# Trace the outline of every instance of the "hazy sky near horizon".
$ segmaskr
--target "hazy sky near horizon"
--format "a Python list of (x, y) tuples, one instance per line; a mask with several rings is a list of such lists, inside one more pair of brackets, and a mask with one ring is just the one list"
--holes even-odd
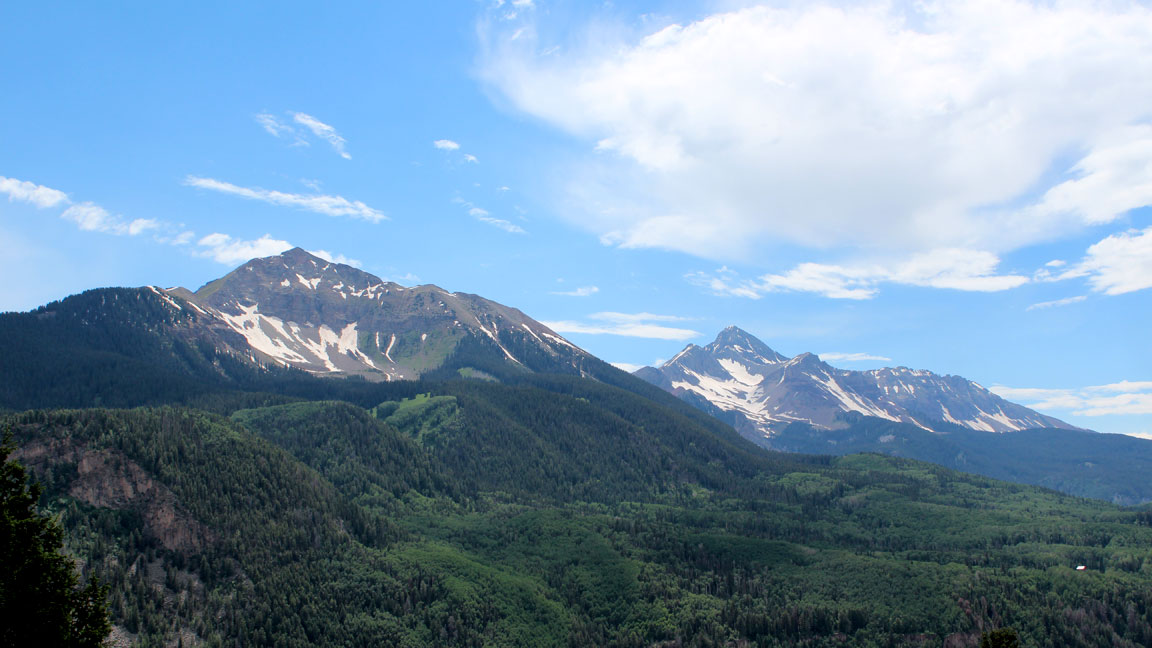
[(659, 363), (689, 343), (706, 344), (724, 325), (738, 324), (786, 356), (812, 350), (837, 367), (856, 369), (900, 365), (965, 376), (1017, 401), (1085, 428), (1152, 436), (1152, 9), (1147, 3), (918, 2), (914, 3), (581, 2), (486, 0), (424, 3), (5, 3), (0, 10), (0, 253), (8, 277), (0, 285), (0, 310), (26, 310), (85, 289), (113, 285), (201, 286), (249, 259), (299, 246), (406, 285), (429, 283), (514, 305), (600, 357), (625, 367)]

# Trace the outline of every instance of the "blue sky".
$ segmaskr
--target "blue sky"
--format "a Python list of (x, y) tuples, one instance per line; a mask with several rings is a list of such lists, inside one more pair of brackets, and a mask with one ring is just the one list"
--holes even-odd
[(736, 323), (787, 356), (812, 350), (836, 366), (856, 369), (901, 365), (964, 376), (1041, 411), (1096, 430), (1152, 436), (1152, 113), (1152, 10), (1143, 4), (917, 3), (592, 3), (499, 0), (431, 3), (115, 3), (6, 3), (0, 23), (0, 253), (6, 262), (0, 310), (25, 310), (94, 286), (152, 284), (196, 288), (248, 259), (298, 245), (404, 284), (431, 283), (516, 306), (607, 361), (639, 366), (669, 358), (687, 343), (707, 344), (720, 328)]

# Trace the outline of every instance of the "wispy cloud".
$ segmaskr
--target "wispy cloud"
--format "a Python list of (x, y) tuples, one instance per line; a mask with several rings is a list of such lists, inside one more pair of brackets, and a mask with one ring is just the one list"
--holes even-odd
[(892, 362), (891, 358), (865, 353), (859, 353), (826, 352), (817, 354), (820, 359), (827, 362), (832, 362), (836, 361), (849, 362), (878, 361), (883, 362)]
[(1125, 380), (1116, 383), (1071, 389), (1016, 388), (997, 385), (989, 389), (1006, 399), (1020, 402), (1034, 409), (1048, 411), (1067, 411), (1080, 416), (1098, 416), (1128, 414), (1152, 414), (1152, 381), (1130, 381)]
[(263, 112), (255, 115), (256, 122), (268, 133), (274, 137), (291, 140), (293, 146), (309, 146), (310, 142), (306, 139), (305, 134), (310, 133), (314, 136), (329, 143), (336, 152), (345, 159), (352, 159), (346, 150), (346, 141), (333, 126), (325, 123), (308, 114), (300, 112), (287, 112), (293, 123), (303, 128), (299, 130), (290, 123), (271, 113)]
[[(138, 218), (130, 219), (110, 212), (101, 205), (88, 201), (73, 204), (64, 192), (23, 181), (0, 177), (0, 192), (8, 195), (10, 200), (29, 202), (42, 208), (69, 205), (60, 215), (62, 219), (72, 222), (81, 230), (123, 236), (136, 236), (150, 232), (152, 241), (160, 244), (181, 247), (196, 241), (193, 254), (231, 265), (256, 257), (274, 255), (293, 247), (289, 242), (273, 238), (267, 234), (255, 240), (243, 240), (218, 232), (202, 237), (197, 242), (195, 233), (178, 224), (157, 219)], [(207, 179), (188, 177), (188, 184), (224, 191), (241, 188)], [(321, 250), (312, 253), (332, 261), (358, 266), (359, 261)]]
[(590, 296), (599, 292), (599, 288), (596, 286), (583, 286), (570, 291), (554, 291), (549, 294), (555, 295), (581, 297), (585, 297)]
[(309, 194), (296, 194), (258, 188), (243, 187), (219, 180), (189, 175), (184, 181), (186, 185), (276, 205), (298, 208), (330, 216), (348, 216), (373, 222), (378, 222), (388, 218), (384, 213), (359, 201), (353, 201), (337, 195)]
[(0, 193), (8, 195), (10, 201), (28, 202), (40, 209), (69, 205), (59, 216), (64, 219), (75, 223), (80, 230), (120, 235), (134, 236), (147, 232), (163, 229), (173, 229), (170, 225), (159, 220), (138, 218), (130, 220), (111, 213), (98, 204), (89, 201), (73, 204), (65, 192), (30, 182), (0, 176)]
[(1084, 301), (1087, 297), (1082, 295), (1061, 299), (1036, 303), (1029, 306), (1025, 309), (1029, 311), (1064, 306)]
[(633, 314), (614, 312), (602, 312), (589, 315), (587, 319), (592, 321), (579, 322), (575, 321), (546, 321), (541, 323), (559, 333), (575, 333), (672, 340), (684, 340), (700, 337), (700, 333), (694, 330), (664, 325), (673, 322), (686, 321), (687, 318), (647, 313), (637, 313)]
[(632, 373), (644, 367), (645, 365), (634, 364), (630, 363), (622, 362), (611, 362), (610, 364), (615, 367), (629, 373)]
[(38, 208), (48, 208), (71, 202), (64, 192), (31, 182), (0, 176), (0, 194), (7, 194), (9, 202), (27, 202)]
[(343, 264), (358, 268), (362, 267), (362, 261), (349, 258), (342, 254), (335, 254), (325, 250), (309, 250), (308, 252), (329, 262)]
[(478, 158), (472, 154), (460, 151), (461, 146), (458, 142), (448, 139), (439, 139), (432, 142), (435, 149), (450, 152), (455, 152), (459, 153), (459, 158), (466, 163), (475, 164), (479, 163)]
[(200, 249), (199, 256), (207, 257), (225, 265), (233, 265), (247, 261), (252, 258), (276, 255), (294, 247), (288, 241), (273, 239), (268, 233), (256, 240), (241, 240), (222, 233), (213, 233), (200, 239), (197, 243)]
[(75, 223), (81, 230), (101, 232), (113, 234), (134, 236), (147, 231), (158, 229), (161, 225), (159, 221), (152, 219), (136, 219), (129, 221), (120, 216), (112, 214), (102, 207), (92, 202), (85, 202), (71, 206), (62, 213), (61, 217)]
[(757, 279), (741, 280), (731, 271), (724, 268), (714, 273), (696, 272), (684, 276), (690, 283), (700, 286), (719, 296), (730, 296), (756, 299), (770, 292), (809, 292), (835, 299), (865, 300), (873, 298), (878, 292), (881, 284), (888, 283), (966, 291), (995, 292), (1014, 288), (1030, 281), (1030, 277), (1013, 274), (997, 274), (998, 257), (988, 252), (962, 249), (944, 249), (915, 255), (896, 263), (843, 264), (802, 263), (783, 273), (763, 275)]
[(255, 120), (266, 132), (275, 137), (291, 136), (300, 145), (308, 145), (307, 141), (302, 139), (292, 126), (282, 121), (274, 115), (269, 113), (260, 113), (255, 116)]
[(352, 159), (345, 149), (346, 141), (337, 131), (334, 127), (319, 120), (309, 114), (298, 112), (291, 113), (294, 121), (308, 129), (315, 136), (328, 142), (337, 153), (345, 159)]
[(498, 218), (492, 216), (489, 211), (470, 202), (457, 197), (453, 202), (461, 205), (466, 209), (468, 214), (479, 221), (510, 233), (521, 234), (528, 234), (525, 230), (519, 226), (506, 220)]

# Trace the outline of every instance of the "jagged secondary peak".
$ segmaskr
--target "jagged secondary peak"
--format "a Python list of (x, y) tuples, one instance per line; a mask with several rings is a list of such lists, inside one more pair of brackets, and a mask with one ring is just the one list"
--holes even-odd
[(699, 406), (701, 398), (712, 408), (738, 415), (736, 428), (748, 437), (761, 442), (790, 423), (799, 422), (823, 428), (843, 426), (842, 414), (856, 414), (933, 429), (954, 425), (993, 433), (1043, 427), (1072, 427), (1065, 423), (1004, 400), (980, 386), (958, 376), (947, 376), (901, 367), (868, 371), (855, 371), (833, 368), (813, 353), (802, 353), (790, 359), (777, 353), (747, 332), (733, 326), (722, 330), (713, 342), (702, 348), (691, 345), (660, 368), (635, 374)]

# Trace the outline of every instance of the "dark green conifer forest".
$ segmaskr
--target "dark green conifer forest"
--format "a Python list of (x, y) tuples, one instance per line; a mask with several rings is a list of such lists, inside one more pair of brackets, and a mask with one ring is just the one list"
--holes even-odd
[(1017, 630), (1022, 646), (1145, 646), (1152, 642), (1152, 529), (1148, 512), (956, 472), (926, 463), (874, 455), (831, 457), (772, 453), (752, 446), (724, 425), (684, 405), (662, 403), (606, 384), (571, 377), (522, 375), (505, 379), (383, 384), (292, 379), (277, 393), (216, 389), (179, 404), (129, 409), (33, 410), (9, 415), (23, 459), (44, 484), (41, 507), (61, 520), (69, 552), (111, 588), (107, 599), (116, 636), (140, 645), (413, 646), (976, 646), (1004, 626)]

